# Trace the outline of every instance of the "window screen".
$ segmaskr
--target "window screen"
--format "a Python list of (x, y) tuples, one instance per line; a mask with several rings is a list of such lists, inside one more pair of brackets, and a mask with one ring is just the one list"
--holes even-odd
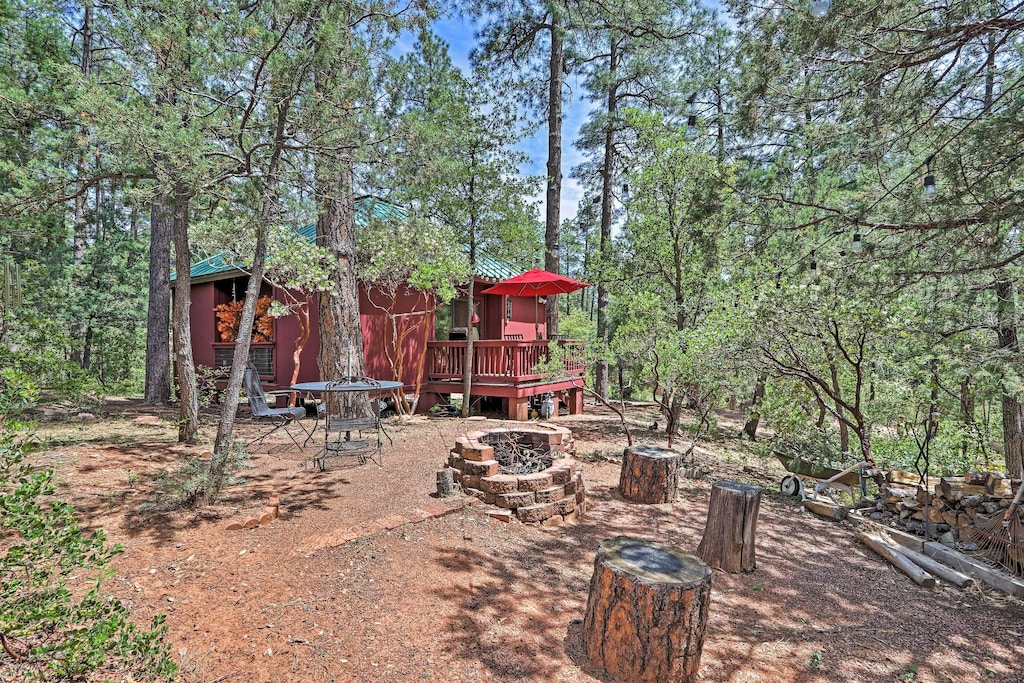
[[(259, 375), (274, 376), (274, 371), (273, 360), (274, 356), (273, 351), (273, 347), (254, 347), (249, 349), (249, 358), (257, 368)], [(219, 348), (215, 348), (215, 363), (218, 368), (223, 367), (231, 367), (234, 351), (234, 347), (223, 347)]]

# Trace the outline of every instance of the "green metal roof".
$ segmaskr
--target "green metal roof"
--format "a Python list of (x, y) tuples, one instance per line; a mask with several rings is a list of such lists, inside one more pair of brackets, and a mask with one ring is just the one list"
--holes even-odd
[[(355, 223), (357, 228), (367, 228), (373, 220), (388, 221), (404, 221), (408, 219), (408, 212), (403, 208), (381, 199), (370, 196), (366, 196), (355, 199)], [(190, 267), (191, 280), (209, 280), (218, 279), (217, 275), (241, 270), (235, 263), (235, 252), (225, 251), (197, 262)], [(476, 274), (484, 279), (498, 281), (517, 275), (521, 272), (510, 265), (485, 255), (477, 254)], [(311, 242), (316, 240), (316, 224), (310, 224), (297, 228), (297, 232)], [(171, 280), (176, 277), (172, 273)]]
[(520, 274), (521, 272), (510, 265), (493, 258), (484, 254), (477, 254), (476, 271), (476, 275), (489, 280), (500, 281)]

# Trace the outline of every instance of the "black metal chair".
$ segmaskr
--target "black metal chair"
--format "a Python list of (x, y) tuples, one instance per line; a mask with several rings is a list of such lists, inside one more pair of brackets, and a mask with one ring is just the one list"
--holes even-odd
[[(316, 464), (323, 471), (327, 455), (357, 455), (360, 465), (369, 460), (383, 468), (383, 438), (393, 445), (393, 441), (382, 425), (381, 418), (382, 405), (380, 385), (376, 380), (363, 377), (349, 377), (327, 383), (326, 395), (336, 394), (335, 401), (342, 409), (340, 414), (332, 415), (329, 409), (325, 418), (325, 438), (323, 456)], [(342, 398), (342, 394), (352, 394), (348, 399)], [(353, 433), (358, 433), (358, 438), (353, 438)]]
[(254, 418), (262, 420), (273, 421), (274, 427), (246, 444), (246, 448), (265, 439), (279, 430), (284, 430), (295, 445), (301, 450), (303, 446), (297, 439), (292, 427), (297, 426), (304, 436), (306, 442), (312, 434), (298, 421), (306, 415), (306, 409), (302, 406), (279, 408), (270, 406), (267, 401), (268, 396), (276, 396), (292, 393), (287, 391), (265, 392), (261, 384), (258, 371), (254, 364), (250, 362), (247, 366), (243, 379), (243, 385)]
[(520, 341), (524, 340), (524, 334), (506, 334), (505, 337), (506, 340), (511, 340)]

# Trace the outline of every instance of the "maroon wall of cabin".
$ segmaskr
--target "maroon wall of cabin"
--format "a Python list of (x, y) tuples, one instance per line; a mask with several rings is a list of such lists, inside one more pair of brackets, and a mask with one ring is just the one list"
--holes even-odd
[[(374, 304), (389, 308), (387, 300), (376, 291), (371, 298), (364, 287), (360, 286), (360, 321), (363, 338), (366, 375), (380, 379), (392, 379), (393, 375), (388, 348), (393, 353), (394, 330), (388, 319), (388, 313)], [(417, 369), (425, 373), (426, 358), (423, 353), (425, 342), (435, 339), (433, 311), (417, 315), (403, 315), (426, 309), (429, 303), (422, 293), (402, 288), (390, 309), (398, 326), (420, 325), (406, 338), (403, 350), (403, 383), (409, 386), (415, 385)], [(192, 285), (190, 317), (194, 360), (196, 365), (215, 366), (216, 319), (217, 291), (213, 281)], [(295, 341), (299, 335), (299, 323), (296, 315), (287, 315), (274, 320), (274, 377), (263, 376), (267, 389), (285, 388), (293, 384)], [(310, 302), (310, 337), (301, 354), (299, 371), (296, 382), (321, 381), (317, 359), (320, 349), (317, 295)], [(273, 297), (286, 303), (288, 299), (282, 291), (274, 290)], [(422, 356), (424, 367), (418, 367)]]
[(539, 303), (534, 297), (505, 297), (512, 302), (511, 318), (505, 322), (504, 333), (505, 337), (510, 334), (522, 334), (525, 341), (538, 339), (538, 330), (541, 338), (546, 338), (546, 330), (544, 305)]
[(213, 344), (216, 339), (216, 323), (213, 309), (215, 305), (214, 290), (214, 283), (204, 283), (191, 286), (191, 305), (189, 313), (190, 317), (192, 349), (195, 364), (210, 367), (214, 366), (214, 355)]

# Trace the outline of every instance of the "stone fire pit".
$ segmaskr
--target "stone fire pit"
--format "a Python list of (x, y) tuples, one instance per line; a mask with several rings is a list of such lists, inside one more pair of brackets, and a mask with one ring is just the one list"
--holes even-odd
[(477, 497), (485, 503), (505, 509), (520, 522), (555, 524), (574, 521), (586, 511), (586, 498), (580, 463), (574, 460), (575, 448), (570, 429), (547, 423), (540, 423), (534, 426), (501, 428), (470, 432), (456, 439), (456, 443), (448, 458), (447, 466), (452, 468), (454, 480), (468, 493)]

